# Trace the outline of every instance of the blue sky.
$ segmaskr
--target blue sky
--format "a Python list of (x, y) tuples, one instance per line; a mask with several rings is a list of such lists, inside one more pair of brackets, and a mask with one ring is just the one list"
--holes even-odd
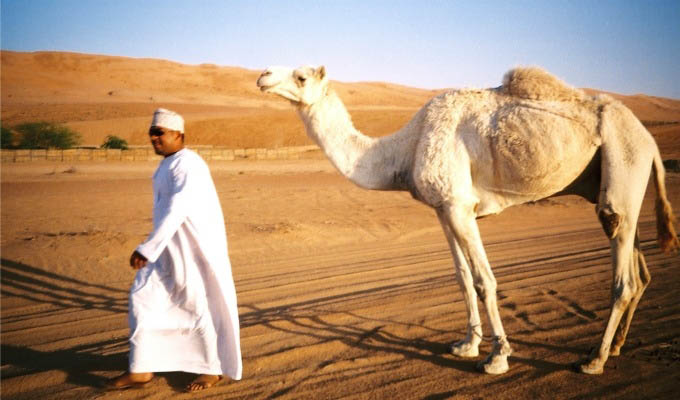
[(271, 65), (325, 65), (332, 79), (344, 81), (385, 81), (423, 88), (474, 87), (498, 86), (505, 70), (518, 65), (540, 65), (575, 86), (596, 88), (626, 94), (642, 93), (680, 99), (680, 0), (594, 0), (416, 1), (298, 0), (294, 1), (140, 0), (1, 0), (1, 47), (6, 50), (25, 51), (51, 50), (165, 59), (190, 64), (211, 63), (259, 70)]

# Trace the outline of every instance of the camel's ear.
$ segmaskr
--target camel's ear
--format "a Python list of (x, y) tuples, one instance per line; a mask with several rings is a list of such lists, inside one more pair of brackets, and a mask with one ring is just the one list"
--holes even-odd
[(326, 75), (326, 71), (325, 66), (321, 66), (316, 70), (316, 74), (319, 80), (323, 79)]

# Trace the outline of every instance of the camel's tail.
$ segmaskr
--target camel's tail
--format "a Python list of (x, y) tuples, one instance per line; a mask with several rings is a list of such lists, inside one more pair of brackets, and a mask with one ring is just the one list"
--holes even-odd
[(661, 249), (666, 253), (676, 253), (680, 247), (680, 242), (677, 236), (674, 225), (675, 221), (671, 205), (667, 198), (665, 183), (665, 170), (658, 150), (654, 158), (653, 167), (653, 178), (657, 194), (656, 204), (655, 205), (657, 220), (657, 224), (658, 242)]

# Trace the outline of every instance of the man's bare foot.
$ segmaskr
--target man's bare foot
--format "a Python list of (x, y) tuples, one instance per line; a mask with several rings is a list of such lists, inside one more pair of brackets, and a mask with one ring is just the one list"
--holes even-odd
[(127, 372), (117, 377), (111, 379), (106, 382), (106, 389), (125, 389), (133, 387), (141, 387), (145, 385), (151, 381), (154, 377), (153, 373), (135, 373)]
[(203, 390), (212, 387), (216, 385), (224, 380), (223, 376), (219, 375), (212, 375), (202, 374), (192, 381), (186, 388), (186, 392), (193, 392)]

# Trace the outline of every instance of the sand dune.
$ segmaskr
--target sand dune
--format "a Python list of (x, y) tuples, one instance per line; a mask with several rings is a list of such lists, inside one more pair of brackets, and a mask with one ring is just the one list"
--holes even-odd
[[(2, 121), (9, 126), (23, 122), (42, 120), (64, 123), (81, 133), (85, 145), (99, 146), (107, 135), (116, 135), (135, 145), (147, 144), (146, 131), (149, 117), (155, 108), (164, 106), (181, 112), (186, 117), (189, 144), (223, 146), (234, 148), (290, 146), (312, 144), (304, 133), (304, 128), (289, 105), (275, 96), (263, 96), (254, 84), (260, 72), (241, 68), (210, 65), (188, 65), (154, 59), (141, 59), (61, 52), (22, 53), (1, 51)], [(370, 136), (381, 136), (395, 131), (407, 123), (418, 109), (441, 90), (426, 90), (379, 82), (333, 82), (333, 86), (347, 106), (357, 127)], [(632, 109), (640, 119), (651, 125), (651, 132), (670, 145), (662, 150), (665, 158), (680, 158), (680, 101), (642, 95), (626, 96), (612, 94)], [(659, 122), (675, 122), (660, 129)], [(592, 94), (598, 90), (588, 89)]]
[[(304, 133), (302, 125), (288, 104), (272, 96), (263, 96), (254, 84), (260, 71), (210, 65), (185, 65), (162, 60), (128, 58), (57, 52), (22, 53), (2, 51), (2, 121), (10, 126), (27, 121), (45, 120), (65, 123), (82, 134), (85, 145), (100, 145), (107, 135), (114, 134), (133, 144), (147, 144), (146, 131), (149, 117), (155, 108), (162, 106), (181, 112), (186, 117), (189, 144), (207, 144), (235, 148), (273, 146), (307, 145), (312, 143)], [(335, 82), (335, 86), (349, 107), (357, 110), (357, 125), (373, 135), (382, 135), (396, 130), (408, 121), (414, 112), (433, 96), (433, 91), (380, 83), (345, 83)], [(380, 109), (380, 117), (367, 116), (374, 107)]]

